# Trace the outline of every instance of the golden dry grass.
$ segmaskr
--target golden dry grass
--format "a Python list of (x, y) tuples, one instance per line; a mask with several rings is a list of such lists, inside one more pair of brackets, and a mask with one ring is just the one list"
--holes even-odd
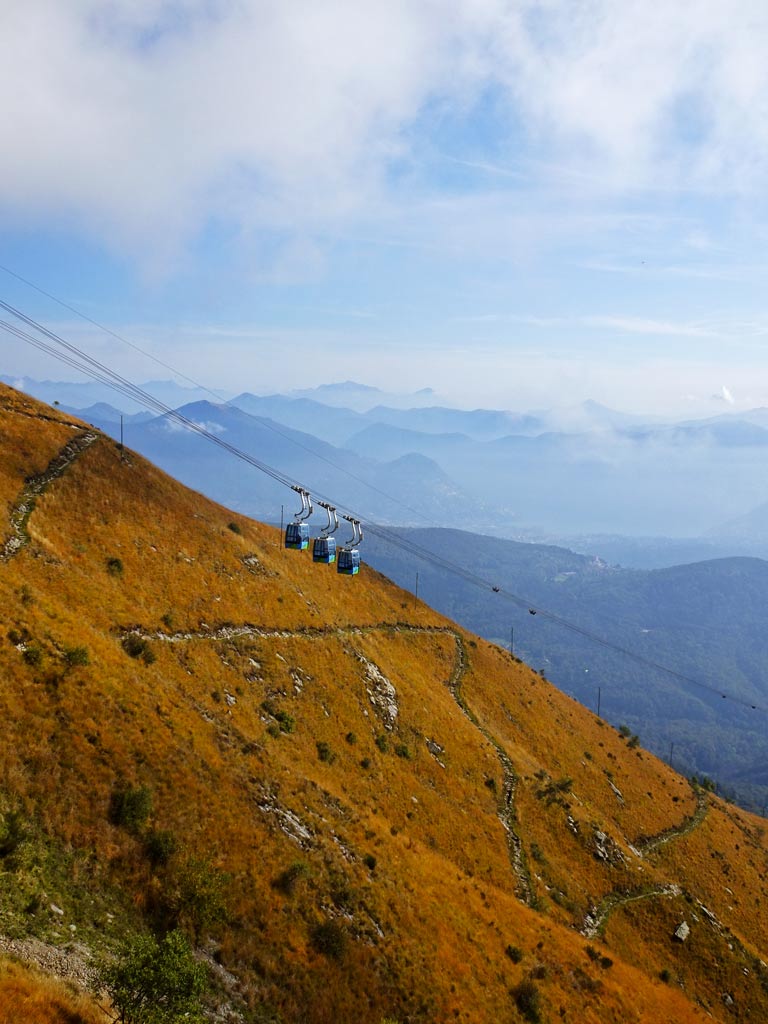
[[(152, 912), (187, 860), (203, 858), (228, 877), (230, 921), (214, 928), (222, 961), (240, 980), (239, 999), (253, 1008), (270, 1004), (284, 1021), (460, 1021), (519, 1020), (509, 989), (533, 973), (551, 1020), (591, 1021), (703, 1020), (695, 992), (705, 992), (715, 1019), (730, 1019), (712, 994), (722, 978), (735, 984), (743, 955), (721, 943), (690, 959), (682, 986), (657, 980), (669, 959), (671, 900), (652, 899), (616, 910), (605, 927), (610, 968), (590, 960), (580, 930), (588, 909), (616, 891), (675, 883), (707, 905), (752, 950), (759, 950), (768, 923), (761, 897), (767, 847), (757, 819), (715, 802), (700, 829), (641, 858), (631, 845), (680, 824), (697, 806), (691, 786), (646, 752), (629, 750), (615, 731), (497, 648), (465, 633), (366, 567), (354, 581), (282, 547), (276, 530), (240, 517), (185, 489), (137, 456), (121, 464), (114, 443), (102, 437), (40, 497), (29, 523), (30, 544), (0, 568), (0, 713), (6, 729), (0, 751), (0, 811), (19, 805), (98, 887), (124, 895), (126, 916)], [(7, 515), (27, 476), (43, 469), (74, 432), (43, 407), (0, 388), (0, 489)], [(149, 787), (154, 810), (146, 827), (173, 833), (182, 847), (166, 870), (151, 866), (141, 838), (109, 822), (110, 796), (123, 787)], [(515, 821), (538, 909), (523, 906), (500, 811), (504, 796), (503, 756), (517, 775)], [(398, 697), (397, 723), (390, 731), (371, 702), (370, 663), (390, 681)], [(331, 919), (348, 938), (341, 962), (315, 949), (313, 927)], [(739, 1005), (768, 1020), (762, 982), (754, 970), (738, 986)], [(155, 661), (129, 657), (120, 641), (132, 627), (146, 636)], [(77, 922), (83, 934), (104, 926), (84, 900)], [(294, 890), (276, 883), (296, 861), (306, 866)], [(596, 857), (595, 833), (609, 836), (614, 864)], [(67, 666), (66, 651), (86, 646), (89, 664)], [(725, 976), (709, 970), (707, 956), (730, 960)], [(221, 635), (226, 625), (251, 628), (250, 635)], [(523, 960), (514, 964), (506, 947), (519, 947)], [(465, 713), (449, 687), (458, 681)], [(549, 800), (547, 786), (564, 783)]]
[(0, 1024), (76, 1024), (105, 1024), (110, 1019), (89, 995), (77, 991), (71, 984), (46, 976), (40, 972), (7, 959), (0, 959)]

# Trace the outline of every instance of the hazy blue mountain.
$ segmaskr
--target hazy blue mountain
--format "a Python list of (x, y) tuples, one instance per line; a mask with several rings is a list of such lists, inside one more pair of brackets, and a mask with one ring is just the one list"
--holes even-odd
[[(419, 407), (408, 395), (408, 408), (395, 408), (384, 394), (364, 385), (349, 382), (312, 388), (306, 395), (238, 396), (237, 404), (247, 412), (341, 448), (350, 449), (344, 459), (361, 459), (368, 477), (395, 472), (371, 468), (414, 454), (433, 460), (451, 484), (444, 487), (438, 522), (462, 522), (496, 535), (608, 536), (653, 537), (723, 543), (730, 539), (740, 552), (763, 553), (768, 538), (758, 510), (768, 499), (768, 410), (672, 423), (613, 410), (594, 402), (522, 416), (498, 410), (455, 410), (438, 405), (432, 392), (420, 396), (428, 407)], [(87, 407), (85, 417), (101, 423), (97, 401), (131, 412), (125, 401), (99, 385), (28, 381), (29, 392), (79, 410)], [(182, 393), (185, 403), (190, 393), (170, 381), (147, 384), (168, 401)], [(280, 465), (275, 430), (263, 433), (263, 457)], [(447, 494), (455, 490), (464, 498), (451, 510)], [(367, 503), (365, 508), (390, 520), (396, 517)], [(340, 400), (344, 397), (361, 403), (364, 412)], [(422, 506), (433, 508), (433, 495), (424, 495)], [(116, 414), (102, 410), (105, 426)]]
[(401, 407), (416, 405), (429, 405), (434, 404), (435, 393), (429, 387), (410, 394), (385, 392), (375, 387), (350, 381), (340, 383), (322, 384), (314, 388), (300, 389), (290, 392), (289, 397), (313, 399), (328, 405), (345, 407), (360, 412), (367, 411), (377, 404), (385, 404)]
[[(476, 506), (437, 464), (423, 457), (414, 455), (383, 463), (366, 458), (270, 420), (252, 416), (233, 406), (199, 402), (182, 407), (179, 412), (211, 433), (309, 488), (318, 496), (324, 495), (368, 518), (401, 522), (417, 522), (421, 516), (432, 522), (452, 522), (456, 514), (465, 516)], [(273, 521), (279, 519), (281, 506), (291, 507), (296, 499), (289, 489), (254, 468), (252, 472), (243, 469), (243, 463), (166, 415), (132, 426), (125, 436), (125, 445), (142, 453), (184, 483), (242, 512)], [(116, 424), (105, 424), (106, 431), (116, 436)]]
[(768, 545), (768, 502), (764, 502), (752, 509), (744, 515), (735, 518), (718, 525), (710, 531), (709, 537), (722, 543), (726, 542), (742, 544), (746, 543), (762, 545)]
[(378, 405), (371, 409), (365, 416), (370, 422), (389, 425), (407, 430), (435, 434), (458, 433), (477, 439), (489, 439), (511, 434), (528, 434), (541, 433), (546, 426), (539, 418), (529, 415), (519, 415), (504, 411), (479, 409), (465, 410), (435, 406), (420, 408), (399, 409)]
[(306, 398), (293, 398), (283, 395), (258, 396), (248, 393), (244, 393), (231, 400), (231, 404), (254, 416), (263, 416), (305, 433), (311, 434), (335, 445), (343, 445), (350, 436), (367, 424), (367, 420), (363, 415), (347, 408), (326, 405), (318, 401)]
[(624, 430), (625, 435), (639, 441), (659, 441), (672, 445), (716, 445), (724, 447), (759, 446), (768, 446), (768, 429), (751, 422), (739, 419), (717, 420), (716, 421), (683, 423), (658, 427), (642, 427), (628, 428)]
[[(765, 712), (750, 707), (768, 709), (768, 633), (765, 629), (765, 610), (768, 606), (768, 562), (752, 558), (725, 558), (654, 571), (622, 570), (595, 558), (548, 545), (525, 544), (453, 530), (394, 530), (390, 531), (487, 579), (489, 586), (481, 589), (368, 533), (363, 554), (370, 563), (412, 591), (419, 573), (419, 597), (486, 637), (508, 647), (513, 633), (515, 652), (585, 704), (596, 707), (600, 687), (601, 711), (614, 725), (625, 721), (651, 749), (665, 757), (674, 743), (676, 766), (690, 773), (706, 773), (738, 789), (741, 798), (761, 806), (768, 795), (764, 777), (768, 753)], [(696, 686), (623, 656), (564, 628), (544, 614), (545, 609), (610, 642), (705, 685)]]
[(78, 408), (62, 405), (61, 408), (75, 415), (89, 423), (103, 429), (102, 424), (119, 424), (122, 416), (124, 424), (146, 422), (153, 418), (153, 414), (147, 411), (138, 412), (133, 414), (122, 413), (119, 409), (105, 402), (99, 402), (87, 408)]
[[(100, 403), (105, 403), (125, 413), (145, 412), (145, 407), (118, 393), (107, 385), (92, 381), (74, 382), (38, 381), (28, 377), (14, 378), (0, 375), (0, 379), (16, 388), (50, 404), (56, 403), (75, 409), (85, 409)], [(149, 381), (139, 386), (144, 390), (170, 408), (176, 408), (183, 404), (203, 399), (210, 399), (211, 395), (203, 389), (183, 387), (172, 381)]]

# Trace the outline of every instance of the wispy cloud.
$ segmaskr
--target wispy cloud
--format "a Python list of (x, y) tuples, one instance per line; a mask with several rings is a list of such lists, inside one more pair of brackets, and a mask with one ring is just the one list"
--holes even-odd
[(660, 321), (638, 317), (618, 316), (588, 316), (579, 318), (579, 323), (585, 326), (615, 331), (646, 335), (697, 337), (712, 337), (717, 334), (711, 329), (700, 324), (680, 322), (680, 323)]

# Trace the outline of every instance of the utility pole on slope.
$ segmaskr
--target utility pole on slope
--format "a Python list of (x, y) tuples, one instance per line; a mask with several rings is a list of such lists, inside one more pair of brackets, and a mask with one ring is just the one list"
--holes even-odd
[(512, 625), (510, 628), (510, 655), (514, 658), (514, 628)]

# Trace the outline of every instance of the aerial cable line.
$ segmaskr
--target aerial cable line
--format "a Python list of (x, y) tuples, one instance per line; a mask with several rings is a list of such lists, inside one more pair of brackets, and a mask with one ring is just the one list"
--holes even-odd
[[(41, 294), (112, 337), (209, 395), (219, 404), (235, 409), (230, 400), (225, 400), (208, 386), (190, 377), (118, 333), (4, 265), (0, 264), (0, 270)], [(380, 496), (385, 498), (433, 526), (438, 525), (424, 513), (395, 498), (368, 481), (304, 444), (280, 428), (278, 424), (266, 417), (254, 416), (266, 428), (369, 489)]]
[[(55, 343), (57, 348), (4, 321), (0, 321), (0, 327), (17, 337), (129, 397), (133, 397), (136, 402), (157, 411), (203, 437), (287, 487), (307, 490), (289, 477), (238, 448), (167, 405), (94, 358), (1, 299), (0, 306)], [(557, 614), (535, 606), (514, 592), (496, 587), (479, 575), (381, 526), (368, 526), (369, 532), (413, 555), (482, 589), (497, 593), (505, 599), (531, 612), (606, 649), (661, 672), (672, 678), (753, 710), (768, 711), (766, 708), (726, 693), (721, 689), (696, 679), (602, 637)], [(330, 502), (330, 498), (314, 490), (317, 497)], [(359, 518), (357, 514), (347, 509), (351, 516)]]

